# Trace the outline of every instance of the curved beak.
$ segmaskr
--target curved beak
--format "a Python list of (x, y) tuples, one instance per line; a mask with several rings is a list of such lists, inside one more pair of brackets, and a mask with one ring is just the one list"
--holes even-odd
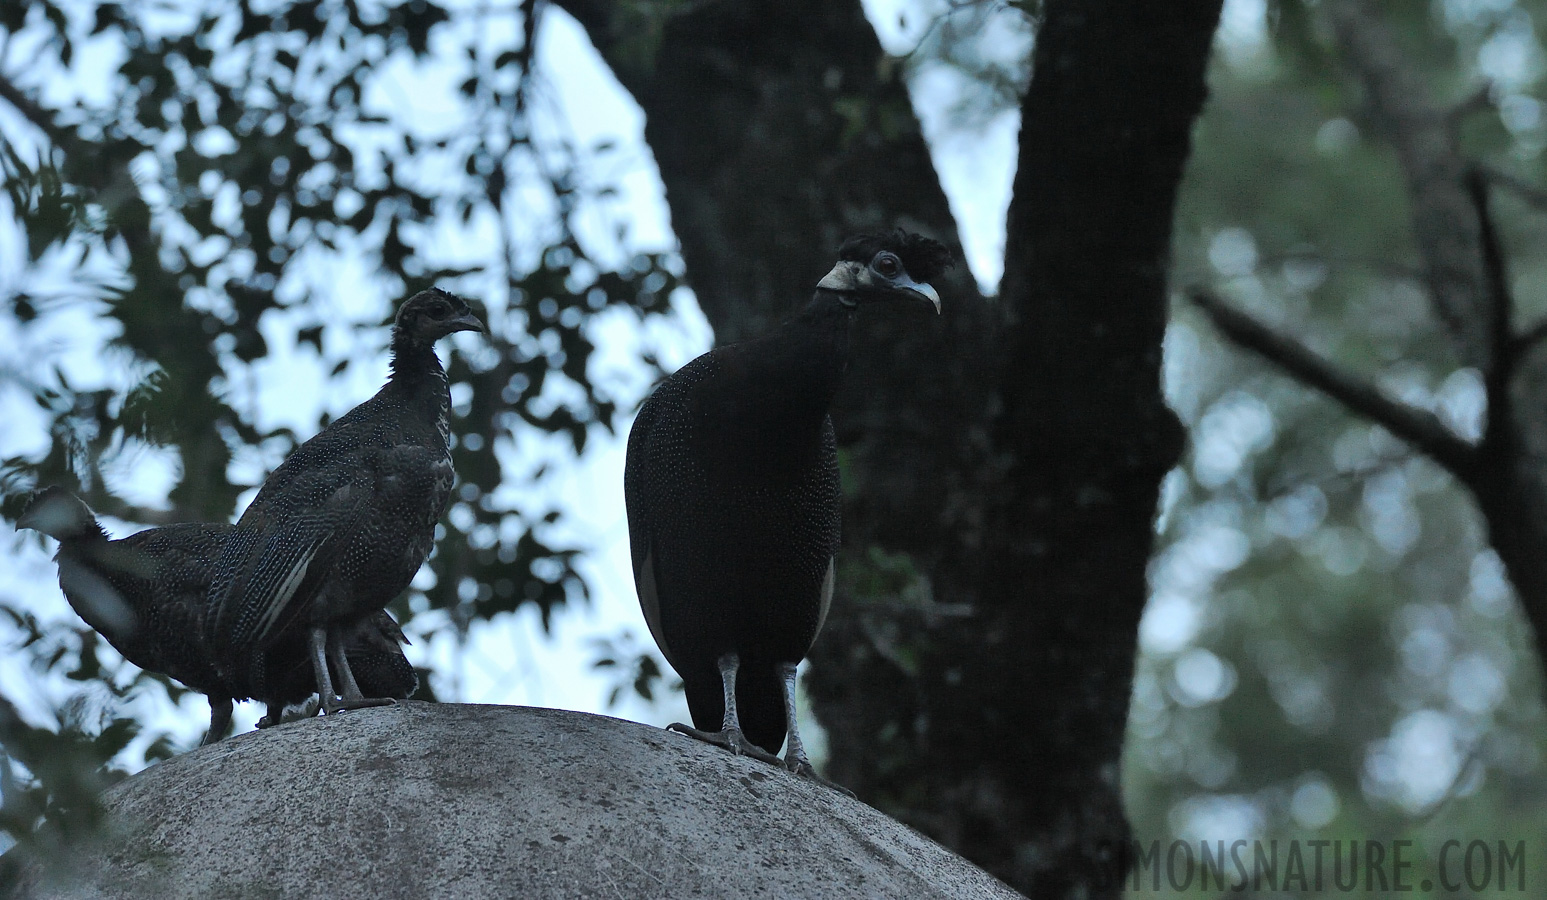
[(914, 294), (928, 301), (932, 304), (937, 315), (942, 312), (942, 303), (937, 291), (927, 283), (914, 282), (905, 275), (897, 277), (894, 283), (897, 288)]
[(477, 331), (487, 336), (489, 332), (484, 322), (471, 312), (448, 321), (449, 333), (460, 331)]

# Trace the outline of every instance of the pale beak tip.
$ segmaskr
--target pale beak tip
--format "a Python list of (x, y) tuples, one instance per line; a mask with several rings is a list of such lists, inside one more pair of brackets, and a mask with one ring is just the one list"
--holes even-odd
[(941, 314), (942, 310), (942, 304), (941, 299), (938, 293), (931, 285), (923, 283), (916, 283), (910, 286), (910, 289), (931, 303), (937, 315)]

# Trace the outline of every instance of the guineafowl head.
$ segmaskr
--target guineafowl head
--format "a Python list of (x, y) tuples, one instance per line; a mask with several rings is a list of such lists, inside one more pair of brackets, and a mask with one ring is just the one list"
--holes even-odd
[(938, 314), (941, 304), (938, 293), (927, 283), (953, 264), (950, 251), (938, 241), (898, 229), (894, 232), (856, 235), (846, 240), (840, 249), (838, 263), (819, 283), (818, 287), (844, 296), (851, 306), (859, 302), (893, 299), (922, 299), (931, 302)]
[(399, 310), (394, 325), (396, 335), (427, 346), (450, 334), (459, 331), (486, 331), (484, 324), (474, 313), (468, 303), (460, 297), (437, 288), (432, 288), (416, 294), (404, 303)]
[(52, 485), (35, 495), (17, 521), (17, 527), (35, 530), (61, 541), (81, 538), (106, 536), (92, 511), (82, 500), (66, 489)]

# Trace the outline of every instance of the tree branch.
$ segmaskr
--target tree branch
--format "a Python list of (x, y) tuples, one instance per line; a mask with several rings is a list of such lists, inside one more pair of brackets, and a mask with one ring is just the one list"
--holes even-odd
[(1461, 362), (1487, 372), (1491, 366), (1492, 332), (1479, 244), (1479, 225), (1463, 182), (1468, 168), (1457, 149), (1451, 118), (1430, 99), (1425, 77), (1405, 58), (1389, 26), (1372, 12), (1366, 0), (1339, 0), (1325, 6), (1343, 57), (1364, 93), (1364, 115), (1393, 146), (1405, 176), (1412, 205), (1413, 231), (1435, 312), (1444, 325)]
[(1543, 318), (1524, 332), (1514, 338), (1512, 342), (1512, 352), (1518, 356), (1522, 355), (1544, 338), (1547, 338), (1547, 318)]
[(1491, 166), (1481, 165), (1477, 169), (1487, 180), (1500, 187), (1508, 189), (1523, 202), (1540, 211), (1547, 211), (1547, 191), (1521, 178)]
[[(1488, 165), (1477, 165), (1474, 170), (1475, 176), (1497, 187), (1506, 189), (1524, 203), (1537, 210), (1547, 212), (1547, 190), (1509, 173)], [(1511, 337), (1508, 342), (1508, 351), (1511, 355), (1511, 365), (1518, 365), (1519, 359), (1537, 343), (1547, 337), (1547, 317), (1533, 325), (1521, 334)], [(1490, 221), (1484, 224), (1493, 236), (1489, 239), (1497, 242), (1496, 231)], [(1502, 265), (1502, 253), (1498, 256)], [(1489, 263), (1485, 255), (1485, 267)], [(1489, 252), (1485, 245), (1485, 254)]]
[(1491, 364), (1484, 377), (1487, 408), (1487, 422), (1482, 441), (1482, 454), (1494, 456), (1511, 452), (1513, 432), (1510, 390), (1517, 359), (1513, 335), (1514, 301), (1508, 282), (1504, 253), (1489, 205), (1488, 182), (1483, 172), (1473, 169), (1467, 173), (1466, 185), (1479, 225), (1479, 237), (1485, 283), (1490, 312)]
[(1413, 407), (1384, 395), (1374, 385), (1343, 370), (1291, 337), (1275, 330), (1227, 304), (1208, 292), (1194, 289), (1189, 295), (1191, 301), (1207, 314), (1215, 326), (1231, 342), (1266, 359), (1303, 384), (1319, 390), (1352, 411), (1373, 421), (1412, 445), (1470, 486), (1475, 477), (1478, 449), (1454, 434), (1433, 413)]

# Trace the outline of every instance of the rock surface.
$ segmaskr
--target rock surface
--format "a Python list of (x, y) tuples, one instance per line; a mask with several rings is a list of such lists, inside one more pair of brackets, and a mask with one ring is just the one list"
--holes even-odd
[(548, 709), (411, 702), (300, 722), (236, 737), (148, 768), (103, 795), (112, 829), (100, 847), (75, 859), (73, 884), (33, 885), (33, 897), (156, 898), (318, 897), (425, 898), (737, 897), (886, 898), (1012, 898), (1020, 896), (963, 859), (862, 803), (786, 772), (656, 728), (600, 716)]

